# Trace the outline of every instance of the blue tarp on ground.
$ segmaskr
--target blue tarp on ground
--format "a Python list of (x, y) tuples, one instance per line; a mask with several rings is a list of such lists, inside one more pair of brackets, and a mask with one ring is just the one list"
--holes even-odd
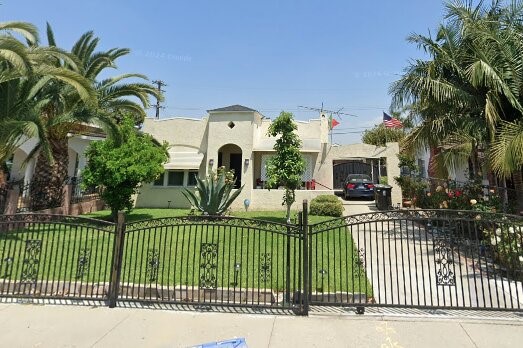
[(247, 344), (246, 343), (245, 338), (236, 338), (234, 339), (216, 342), (211, 342), (199, 345), (194, 346), (191, 348), (211, 348), (215, 347), (224, 348), (248, 348)]

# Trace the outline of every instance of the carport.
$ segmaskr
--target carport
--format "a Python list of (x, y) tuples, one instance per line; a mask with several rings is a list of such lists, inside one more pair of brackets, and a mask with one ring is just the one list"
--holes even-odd
[(387, 176), (386, 159), (381, 157), (373, 158), (358, 158), (339, 159), (333, 160), (333, 183), (335, 191), (343, 189), (343, 185), (348, 175), (353, 174), (365, 174), (372, 178), (372, 181), (376, 184), (380, 182), (380, 177)]
[(392, 192), (392, 204), (395, 205), (401, 202), (401, 189), (394, 180), (394, 177), (400, 176), (398, 153), (399, 153), (399, 143), (389, 143), (385, 146), (377, 146), (359, 143), (361, 144), (337, 145), (332, 145), (328, 150), (326, 157), (332, 160), (327, 163), (333, 172), (329, 173), (330, 178), (324, 178), (325, 182), (332, 180), (333, 189), (338, 191), (343, 189), (343, 185), (346, 178), (349, 174), (365, 174), (370, 176), (375, 184), (385, 181), (393, 187)]

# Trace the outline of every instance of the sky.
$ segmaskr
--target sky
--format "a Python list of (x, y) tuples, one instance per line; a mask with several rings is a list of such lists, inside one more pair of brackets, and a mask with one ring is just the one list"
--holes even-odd
[[(99, 50), (105, 50), (115, 47), (131, 48), (131, 54), (118, 59), (118, 71), (108, 71), (108, 76), (124, 73), (143, 73), (153, 80), (166, 81), (164, 107), (160, 117), (205, 117), (208, 110), (238, 103), (259, 110), (265, 117), (274, 118), (283, 110), (292, 112), (299, 121), (317, 118), (319, 113), (298, 107), (324, 108), (328, 110), (339, 110), (356, 116), (341, 115), (333, 137), (334, 143), (347, 144), (361, 142), (361, 131), (381, 121), (383, 111), (389, 110), (391, 100), (388, 90), (391, 83), (397, 80), (410, 59), (423, 58), (423, 53), (405, 39), (412, 33), (426, 34), (434, 32), (444, 15), (443, 0), (374, 0), (370, 1), (224, 0), (159, 1), (111, 0), (72, 1), (68, 0), (0, 0), (0, 21), (23, 20), (37, 25), (44, 43), (46, 21), (52, 25), (58, 45), (68, 50), (85, 31), (93, 30), (100, 39)], [(149, 109), (147, 113), (153, 117), (155, 110)]]

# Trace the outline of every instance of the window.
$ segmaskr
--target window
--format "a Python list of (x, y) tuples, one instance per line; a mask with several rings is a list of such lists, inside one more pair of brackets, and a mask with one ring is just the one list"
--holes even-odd
[(170, 186), (183, 186), (184, 176), (184, 172), (182, 171), (169, 171), (168, 174), (168, 180), (167, 185)]
[(164, 182), (164, 174), (162, 174), (154, 181), (153, 185), (156, 186), (163, 186)]
[(190, 170), (189, 172), (188, 170), (188, 179), (187, 186), (196, 186), (197, 183), (196, 178), (197, 176), (198, 178), (198, 171), (194, 171)]

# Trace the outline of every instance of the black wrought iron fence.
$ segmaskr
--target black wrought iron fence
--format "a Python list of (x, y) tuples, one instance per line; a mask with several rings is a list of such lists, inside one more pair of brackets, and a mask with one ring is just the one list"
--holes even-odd
[(230, 217), (186, 216), (125, 223), (121, 212), (116, 223), (76, 217), (35, 214), (20, 214), (0, 217), (0, 296), (15, 297), (88, 299), (105, 300), (112, 307), (119, 301), (188, 304), (198, 306), (238, 306), (257, 308), (291, 309), (306, 315), (309, 304), (355, 307), (362, 312), (366, 306), (479, 309), (523, 311), (523, 218), (509, 215), (466, 211), (434, 210), (399, 210), (350, 216), (308, 225), (307, 204), (296, 225)]
[(19, 193), (16, 212), (18, 213), (27, 212), (32, 210), (31, 197), (31, 184), (29, 183), (26, 184), (22, 183), (19, 186)]
[(400, 307), (523, 310), (523, 218), (500, 214), (442, 210), (406, 210), (358, 215), (328, 221), (310, 226), (310, 247), (309, 252), (311, 285), (309, 291), (311, 304), (351, 305), (360, 307), (371, 306), (389, 306)]
[(0, 215), (0, 296), (7, 297), (59, 298), (104, 300), (108, 298), (110, 267), (112, 262), (115, 226), (108, 222), (84, 218), (53, 215), (32, 214)]
[(130, 223), (125, 226), (119, 300), (147, 301), (207, 305), (218, 305), (281, 308), (294, 308), (293, 300), (296, 295), (301, 293), (301, 263), (302, 247), (298, 226), (255, 220), (226, 217), (194, 217), (168, 218)]
[(102, 187), (98, 186), (90, 186), (86, 187), (83, 183), (82, 178), (73, 177), (68, 180), (69, 185), (71, 183), (71, 204), (85, 202), (94, 200), (99, 199), (102, 192)]

